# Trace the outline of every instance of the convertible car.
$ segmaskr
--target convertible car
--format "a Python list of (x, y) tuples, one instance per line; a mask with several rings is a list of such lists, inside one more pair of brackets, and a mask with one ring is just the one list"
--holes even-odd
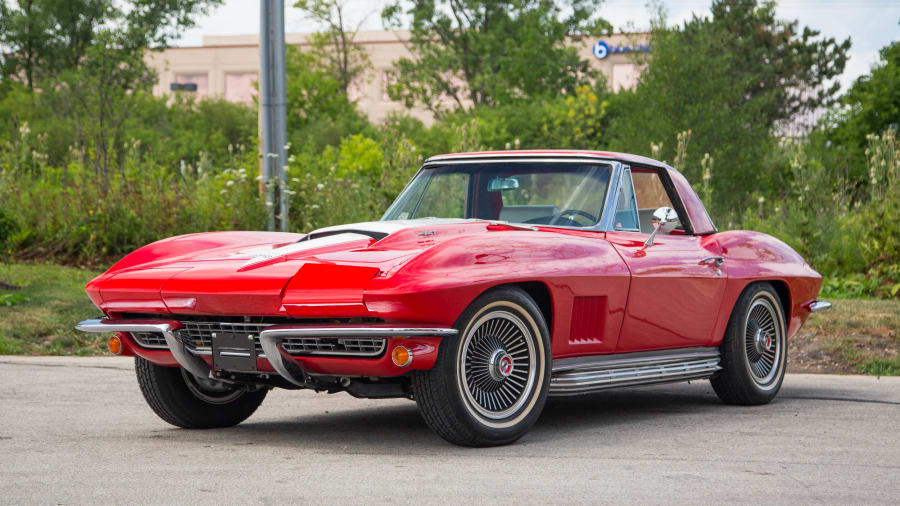
[(415, 400), (426, 423), (449, 442), (473, 447), (515, 442), (536, 422), (549, 396), (569, 396), (618, 387), (708, 378), (723, 403), (753, 405), (770, 402), (780, 389), (786, 369), (787, 342), (811, 314), (831, 306), (816, 299), (823, 279), (793, 249), (775, 238), (751, 231), (718, 231), (683, 174), (656, 160), (621, 153), (586, 151), (505, 151), (441, 155), (429, 159), (379, 221), (330, 227), (303, 234), (264, 232), (212, 232), (167, 238), (132, 252), (86, 286), (87, 294), (106, 317), (80, 322), (79, 331), (110, 332), (109, 351), (135, 358), (137, 379), (147, 403), (164, 421), (186, 429), (234, 426), (252, 415), (271, 388), (304, 389), (369, 398), (403, 397)]

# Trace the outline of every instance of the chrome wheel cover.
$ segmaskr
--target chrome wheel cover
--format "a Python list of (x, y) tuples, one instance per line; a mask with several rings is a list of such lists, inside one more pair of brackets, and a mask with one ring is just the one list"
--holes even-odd
[(754, 300), (751, 304), (745, 320), (744, 343), (745, 357), (752, 379), (761, 387), (765, 388), (773, 385), (781, 372), (784, 352), (784, 337), (781, 313), (776, 308), (776, 302), (764, 295)]
[(244, 391), (233, 388), (221, 382), (208, 379), (198, 378), (184, 369), (181, 369), (182, 375), (186, 385), (191, 393), (201, 400), (210, 404), (228, 404), (243, 395)]
[(500, 308), (484, 313), (471, 324), (460, 344), (460, 353), (458, 362), (460, 385), (470, 412), (485, 423), (497, 426), (496, 422), (516, 415), (532, 399), (537, 379), (539, 353), (535, 346), (537, 340), (531, 326), (514, 313)]

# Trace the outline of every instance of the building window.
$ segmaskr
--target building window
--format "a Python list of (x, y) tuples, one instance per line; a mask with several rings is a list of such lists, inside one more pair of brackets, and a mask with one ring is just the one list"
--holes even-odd
[(349, 84), (347, 92), (347, 96), (350, 101), (355, 102), (368, 97), (367, 88), (371, 77), (363, 73), (356, 75)]
[(194, 96), (198, 98), (204, 98), (208, 96), (208, 74), (175, 74), (174, 83), (183, 84), (191, 83), (196, 84), (197, 88), (196, 92), (193, 92)]
[(258, 74), (255, 72), (245, 72), (239, 73), (225, 73), (225, 99), (230, 102), (234, 102), (251, 103), (258, 92), (253, 84), (258, 81)]

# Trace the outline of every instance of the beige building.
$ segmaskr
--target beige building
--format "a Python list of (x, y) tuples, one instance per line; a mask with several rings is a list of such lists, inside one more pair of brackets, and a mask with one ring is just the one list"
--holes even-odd
[[(259, 57), (258, 34), (231, 36), (205, 36), (200, 47), (173, 47), (160, 52), (149, 53), (147, 57), (150, 67), (158, 70), (159, 79), (153, 93), (160, 95), (170, 92), (173, 84), (194, 83), (197, 97), (223, 97), (229, 101), (250, 102), (255, 92), (253, 84), (259, 77)], [(378, 31), (358, 32), (355, 42), (365, 47), (369, 54), (373, 68), (366, 77), (351, 85), (350, 98), (357, 101), (358, 107), (374, 121), (380, 121), (391, 111), (404, 109), (403, 105), (390, 100), (387, 94), (388, 73), (396, 60), (410, 54), (407, 48), (408, 32)], [(634, 87), (641, 69), (632, 62), (631, 53), (649, 51), (646, 41), (646, 34), (615, 34), (609, 37), (578, 41), (579, 51), (603, 73), (614, 90)], [(286, 34), (287, 44), (302, 46), (307, 44), (305, 34)], [(427, 110), (419, 108), (409, 112), (427, 122), (432, 118)]]

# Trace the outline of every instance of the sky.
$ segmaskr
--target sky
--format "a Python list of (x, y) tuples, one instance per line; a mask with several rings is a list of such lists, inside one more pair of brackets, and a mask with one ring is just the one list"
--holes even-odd
[[(776, 9), (781, 19), (799, 20), (800, 24), (822, 31), (822, 35), (840, 40), (850, 37), (852, 43), (846, 68), (839, 80), (845, 90), (859, 76), (869, 71), (878, 60), (878, 49), (900, 38), (900, 0), (780, 0)], [(259, 33), (259, 2), (251, 0), (226, 0), (225, 4), (199, 20), (197, 27), (186, 31), (181, 38), (172, 44), (179, 46), (201, 45), (203, 35), (231, 35)], [(606, 0), (600, 4), (599, 15), (612, 23), (616, 30), (644, 30), (648, 28), (652, 15), (644, 0)], [(349, 15), (348, 26), (360, 25), (363, 30), (383, 30), (379, 11), (389, 0), (345, 0)], [(692, 15), (709, 15), (710, 0), (663, 0), (671, 24), (690, 19)], [(298, 9), (292, 8), (292, 0), (286, 0), (285, 28), (288, 33), (316, 31), (319, 27), (304, 18)]]

